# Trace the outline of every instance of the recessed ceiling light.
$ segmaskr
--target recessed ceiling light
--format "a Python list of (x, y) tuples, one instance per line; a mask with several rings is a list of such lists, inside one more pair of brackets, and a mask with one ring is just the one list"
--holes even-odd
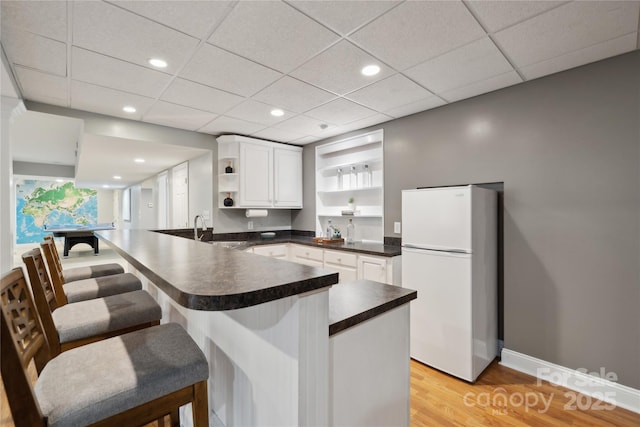
[(118, 180), (122, 179), (120, 178), (122, 177), (118, 175), (114, 175), (113, 178), (113, 179)]
[(366, 76), (373, 76), (379, 73), (381, 68), (377, 65), (369, 65), (362, 68), (361, 73)]
[(146, 160), (141, 158), (137, 158), (133, 160), (137, 163), (144, 163), (145, 161)]
[(109, 185), (105, 184), (101, 187), (105, 188), (109, 188)]
[(167, 63), (167, 62), (161, 59), (157, 58), (152, 58), (148, 60), (149, 64), (157, 68), (166, 68), (168, 64)]
[(275, 116), (276, 117), (280, 117), (284, 115), (284, 111), (280, 109), (274, 109), (272, 110), (271, 111), (271, 115)]
[(131, 106), (125, 106), (124, 108), (123, 106), (123, 111), (129, 113), (135, 113), (137, 111), (135, 107)]

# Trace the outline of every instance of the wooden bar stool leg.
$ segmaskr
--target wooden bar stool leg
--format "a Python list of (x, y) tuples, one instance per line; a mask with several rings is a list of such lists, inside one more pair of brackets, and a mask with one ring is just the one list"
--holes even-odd
[(207, 381), (201, 381), (193, 385), (194, 397), (192, 403), (192, 413), (194, 426), (208, 426), (208, 404)]

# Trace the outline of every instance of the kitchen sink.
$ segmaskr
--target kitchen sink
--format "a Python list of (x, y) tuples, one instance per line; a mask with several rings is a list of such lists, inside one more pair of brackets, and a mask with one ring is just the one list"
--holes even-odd
[(246, 241), (210, 241), (206, 242), (213, 245), (226, 248), (232, 248), (232, 249), (246, 244)]

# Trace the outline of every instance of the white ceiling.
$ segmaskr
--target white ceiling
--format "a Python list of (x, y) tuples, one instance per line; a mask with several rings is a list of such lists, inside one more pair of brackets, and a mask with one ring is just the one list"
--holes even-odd
[[(181, 163), (209, 152), (209, 150), (130, 139), (86, 134), (85, 132), (79, 154), (75, 180), (78, 186), (93, 188), (100, 188), (107, 183), (112, 187), (127, 186), (144, 181), (148, 178)], [(144, 163), (135, 163), (136, 158), (144, 159)], [(114, 174), (121, 176), (121, 180), (114, 180)]]
[[(10, 1), (2, 0), (1, 42), (24, 99), (217, 135), (235, 133), (300, 145), (411, 114), (638, 49), (640, 1), (335, 1)], [(372, 62), (381, 66), (380, 74), (365, 78), (359, 70)], [(154, 56), (168, 61), (168, 68), (158, 71), (146, 62)], [(269, 112), (276, 107), (286, 112), (283, 117), (272, 117)], [(124, 105), (134, 105), (138, 111), (132, 115), (122, 111)]]

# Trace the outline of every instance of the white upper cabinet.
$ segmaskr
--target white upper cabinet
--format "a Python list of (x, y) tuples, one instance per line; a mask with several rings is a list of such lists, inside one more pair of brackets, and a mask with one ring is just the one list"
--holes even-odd
[(262, 144), (244, 143), (240, 143), (240, 162), (241, 170), (239, 171), (240, 181), (239, 207), (271, 207), (273, 203), (273, 148)]
[(284, 148), (274, 148), (274, 206), (286, 208), (302, 208), (302, 152), (299, 150), (293, 150), (288, 147)]
[[(219, 173), (218, 178), (219, 208), (302, 208), (302, 148), (245, 137), (233, 135), (217, 137), (218, 145)], [(230, 198), (234, 201), (232, 206), (225, 206), (224, 200)], [(226, 174), (225, 169), (228, 164), (233, 164), (233, 171)]]

